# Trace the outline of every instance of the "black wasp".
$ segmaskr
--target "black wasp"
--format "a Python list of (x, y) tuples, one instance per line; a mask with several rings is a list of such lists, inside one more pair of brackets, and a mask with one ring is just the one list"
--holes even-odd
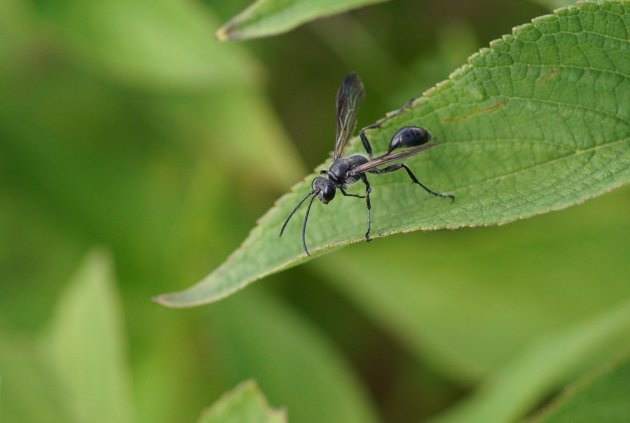
[[(434, 196), (454, 200), (454, 196), (435, 192), (420, 182), (408, 167), (403, 163), (394, 164), (383, 168), (378, 167), (394, 161), (415, 155), (435, 145), (427, 142), (431, 140), (431, 134), (424, 128), (408, 126), (398, 130), (391, 139), (386, 153), (374, 158), (371, 146), (365, 134), (366, 130), (380, 127), (384, 122), (404, 110), (411, 102), (392, 114), (362, 129), (359, 134), (360, 138), (369, 158), (359, 155), (342, 157), (344, 149), (355, 128), (357, 120), (357, 112), (364, 95), (364, 87), (358, 75), (351, 73), (343, 81), (337, 93), (336, 104), (336, 115), (337, 119), (335, 148), (332, 154), (332, 164), (329, 169), (320, 171), (321, 175), (312, 181), (311, 190), (294, 208), (283, 223), (280, 233), (282, 235), (290, 219), (305, 201), (312, 196), (308, 204), (302, 227), (302, 241), (305, 253), (310, 255), (305, 242), (306, 225), (311, 207), (315, 197), (325, 204), (334, 199), (337, 188), (345, 196), (365, 198), (368, 212), (368, 227), (365, 236), (366, 241), (370, 241), (371, 223), (371, 209), (370, 194), (372, 189), (365, 173), (382, 174), (404, 169), (412, 181)], [(345, 191), (348, 186), (360, 180), (366, 185), (365, 196), (350, 194)], [(393, 151), (404, 147), (405, 150), (393, 153)]]

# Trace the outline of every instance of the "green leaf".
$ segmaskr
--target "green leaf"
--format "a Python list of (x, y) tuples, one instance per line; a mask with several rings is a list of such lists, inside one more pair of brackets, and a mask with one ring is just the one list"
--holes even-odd
[(222, 53), (221, 48), (212, 38), (212, 30), (217, 26), (211, 14), (196, 2), (169, 0), (113, 0), (105, 2), (90, 3), (79, 0), (62, 0), (54, 2), (37, 2), (38, 18), (54, 36), (53, 41), (61, 42), (66, 50), (74, 53), (81, 65), (87, 65), (95, 72), (104, 72), (119, 80), (139, 86), (162, 89), (197, 89), (209, 86), (225, 86), (226, 82), (238, 81), (255, 74), (256, 65), (246, 58), (242, 51), (233, 51), (217, 62), (216, 57)]
[[(410, 108), (368, 134), (377, 152), (383, 151), (394, 132), (405, 124), (428, 127), (439, 146), (406, 161), (422, 182), (437, 190), (454, 194), (458, 199), (453, 203), (430, 196), (399, 172), (372, 178), (373, 234), (374, 238), (412, 231), (501, 224), (574, 205), (627, 183), (630, 179), (630, 82), (630, 4), (614, 2), (580, 4), (537, 19), (521, 27), (470, 58), (469, 63), (452, 74), (450, 78), (415, 101)], [(285, 196), (264, 216), (245, 242), (224, 264), (198, 284), (186, 291), (159, 296), (156, 300), (165, 305), (182, 307), (217, 301), (255, 280), (308, 260), (299, 241), (304, 209), (295, 215), (283, 238), (278, 238), (279, 228), (289, 212), (310, 189), (310, 183), (317, 174), (312, 174)], [(315, 255), (352, 243), (362, 241), (367, 219), (364, 201), (354, 198), (341, 198), (324, 207), (318, 203), (312, 210), (307, 242)], [(355, 139), (348, 153), (360, 152), (360, 143)]]
[(304, 23), (315, 19), (340, 13), (363, 6), (385, 1), (385, 0), (262, 0), (258, 0), (233, 18), (216, 32), (216, 38), (222, 41), (248, 39), (284, 33)]
[(64, 401), (68, 404), (76, 417), (76, 421), (129, 422), (135, 421), (131, 395), (131, 385), (127, 366), (121, 308), (112, 279), (111, 265), (107, 256), (102, 252), (97, 251), (90, 254), (60, 302), (46, 344), (51, 363), (59, 380), (63, 382)]
[(212, 405), (199, 419), (199, 423), (283, 423), (287, 421), (286, 414), (283, 410), (275, 410), (270, 408), (263, 394), (254, 381), (248, 381), (241, 384), (234, 389), (223, 396)]
[[(31, 228), (33, 218), (25, 219), (23, 206), (50, 219), (57, 236), (67, 236), (59, 222), (74, 221), (84, 231), (115, 250), (139, 268), (150, 269), (153, 287), (174, 281), (173, 272), (186, 281), (181, 269), (191, 270), (191, 266), (181, 266), (183, 260), (193, 260), (187, 249), (203, 254), (199, 244), (213, 243), (221, 248), (217, 260), (226, 254), (225, 245), (235, 246), (250, 222), (243, 217), (254, 208), (260, 213), (257, 201), (248, 202), (245, 208), (233, 188), (235, 177), (256, 180), (247, 187), (263, 196), (274, 184), (284, 190), (290, 182), (304, 173), (293, 147), (288, 141), (261, 90), (244, 82), (188, 95), (160, 95), (141, 93), (96, 81), (71, 66), (56, 66), (40, 78), (25, 70), (35, 65), (8, 57), (7, 63), (17, 62), (15, 73), (0, 79), (5, 101), (0, 102), (0, 152), (16, 195), (34, 199), (33, 204), (19, 205), (10, 200), (3, 201)], [(23, 251), (30, 255), (33, 247), (49, 252), (40, 239), (50, 240), (52, 252), (60, 241), (53, 236), (40, 237), (19, 235), (24, 231), (13, 224), (16, 240), (33, 239), (33, 246), (24, 246)], [(213, 51), (213, 63), (223, 63), (239, 50), (239, 45), (229, 44)], [(231, 227), (239, 227), (237, 238), (226, 242), (225, 236), (236, 231), (217, 231), (219, 225), (223, 229), (227, 218)], [(9, 247), (17, 243), (7, 242), (11, 255), (5, 259), (11, 264), (21, 253)], [(28, 298), (29, 287), (7, 274), (24, 293)], [(40, 262), (44, 278), (51, 268)], [(55, 288), (45, 282), (45, 287), (54, 293)], [(161, 256), (157, 266), (150, 262)], [(244, 120), (239, 112), (252, 116)], [(256, 134), (256, 142), (251, 142), (251, 134)], [(160, 239), (169, 239), (168, 247)], [(101, 195), (93, 195), (96, 188)]]
[(605, 371), (599, 370), (596, 375), (591, 374), (567, 390), (564, 396), (550, 409), (535, 421), (539, 423), (586, 423), (590, 422), (623, 423), (630, 421), (630, 370), (630, 359), (612, 366), (608, 365)]
[(512, 422), (523, 416), (575, 372), (609, 360), (621, 351), (628, 351), (627, 335), (630, 328), (630, 302), (627, 301), (613, 309), (556, 334), (545, 336), (536, 343), (524, 349), (520, 355), (511, 362), (499, 369), (478, 388), (473, 396), (451, 409), (434, 421), (443, 423), (473, 423), (478, 422), (489, 423)]
[(262, 287), (257, 287), (208, 309), (211, 344), (220, 362), (229, 386), (248, 378), (255, 379), (272, 403), (279, 404), (287, 408), (291, 420), (307, 423), (327, 422), (332, 423), (367, 423), (376, 421), (375, 413), (363, 388), (347, 364), (325, 337), (308, 321), (296, 311), (271, 295)]
[(60, 389), (62, 385), (46, 361), (41, 356), (34, 342), (30, 339), (25, 339), (0, 327), (0, 408), (2, 412), (0, 420), (4, 422), (40, 423), (45, 422), (74, 422), (74, 416), (65, 401)]

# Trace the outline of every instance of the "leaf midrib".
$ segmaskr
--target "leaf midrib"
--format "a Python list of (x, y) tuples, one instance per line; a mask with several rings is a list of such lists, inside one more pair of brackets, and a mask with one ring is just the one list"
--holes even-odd
[(611, 147), (617, 144), (629, 141), (630, 137), (625, 137), (625, 138), (598, 145), (582, 150), (575, 150), (574, 153), (565, 155), (541, 163), (537, 163), (531, 166), (514, 171), (510, 173), (489, 178), (473, 183), (461, 186), (452, 190), (452, 191), (457, 192), (475, 185), (482, 183), (490, 182), (494, 180), (500, 180), (529, 171), (533, 169), (553, 164), (560, 161), (581, 156), (581, 155), (592, 152), (596, 153), (600, 149)]

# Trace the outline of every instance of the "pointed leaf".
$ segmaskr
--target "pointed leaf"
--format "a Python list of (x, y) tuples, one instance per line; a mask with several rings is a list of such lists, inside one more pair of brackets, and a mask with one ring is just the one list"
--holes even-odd
[(216, 38), (222, 41), (254, 38), (284, 33), (306, 22), (322, 17), (344, 12), (362, 6), (385, 1), (387, 0), (258, 0), (233, 18), (216, 32)]
[(50, 344), (50, 359), (58, 378), (63, 382), (65, 399), (73, 411), (78, 421), (127, 422), (134, 421), (131, 397), (131, 383), (125, 361), (124, 335), (120, 305), (112, 281), (111, 266), (108, 258), (104, 253), (96, 251), (90, 255), (60, 302), (49, 336)]
[[(581, 3), (535, 20), (469, 58), (469, 63), (413, 103), (410, 108), (368, 134), (376, 151), (384, 151), (390, 138), (398, 128), (407, 125), (423, 126), (431, 131), (438, 146), (406, 161), (418, 178), (433, 189), (454, 194), (457, 200), (453, 203), (430, 196), (400, 172), (372, 177), (373, 238), (412, 231), (501, 224), (574, 205), (627, 183), (630, 177), (630, 4), (623, 2)], [(313, 173), (286, 195), (264, 216), (245, 242), (224, 264), (198, 284), (187, 291), (158, 297), (157, 301), (170, 306), (191, 306), (218, 300), (262, 277), (300, 263), (307, 259), (301, 247), (300, 234), (304, 210), (296, 213), (283, 238), (278, 238), (279, 227), (290, 211), (309, 190)], [(307, 240), (312, 253), (322, 253), (363, 239), (367, 220), (365, 204), (362, 200), (342, 197), (325, 206), (318, 203), (313, 207)], [(355, 141), (348, 149), (350, 153), (360, 151), (360, 144)]]
[(286, 423), (286, 413), (282, 410), (275, 410), (270, 407), (260, 389), (254, 381), (247, 381), (238, 386), (233, 390), (227, 393), (212, 405), (199, 419), (199, 423)]
[(74, 416), (71, 412), (60, 389), (62, 385), (46, 361), (41, 356), (34, 342), (30, 339), (25, 339), (0, 327), (0, 406), (1, 412), (0, 421), (29, 423), (54, 422), (75, 422)]

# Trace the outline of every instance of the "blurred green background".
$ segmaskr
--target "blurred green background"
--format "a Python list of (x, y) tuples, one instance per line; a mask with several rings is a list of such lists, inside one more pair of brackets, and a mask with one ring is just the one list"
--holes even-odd
[[(492, 0), (393, 1), (311, 23), (282, 36), (241, 43), (217, 43), (212, 36), (217, 27), (248, 5), (249, 1), (111, 0), (107, 2), (3, 0), (0, 4), (0, 373), (0, 412), (10, 421), (56, 421), (40, 399), (49, 389), (38, 372), (23, 378), (20, 391), (9, 376), (13, 367), (36, 368), (29, 354), (47, 342), (59, 304), (68, 301), (64, 293), (94, 246), (104, 249), (93, 272), (112, 272), (111, 313), (124, 319), (114, 336), (124, 344), (118, 368), (130, 382), (130, 415), (143, 422), (192, 421), (223, 392), (246, 379), (255, 378), (273, 406), (286, 406), (290, 422), (417, 422), (437, 415), (477, 392), (478, 384), (509, 371), (511, 363), (543, 340), (589, 324), (630, 299), (628, 250), (630, 189), (621, 189), (578, 207), (501, 227), (410, 234), (350, 247), (257, 283), (217, 304), (186, 310), (170, 310), (150, 302), (152, 295), (187, 288), (223, 262), (275, 200), (327, 156), (334, 138), (334, 95), (343, 75), (356, 70), (365, 82), (367, 94), (358, 125), (369, 124), (446, 77), (474, 51), (533, 18), (549, 12), (540, 3)], [(583, 371), (628, 348), (621, 340), (584, 357), (522, 404), (524, 414)], [(95, 336), (66, 340), (81, 345), (103, 341)], [(71, 364), (57, 378), (73, 378)], [(61, 354), (61, 362), (77, 359)]]

